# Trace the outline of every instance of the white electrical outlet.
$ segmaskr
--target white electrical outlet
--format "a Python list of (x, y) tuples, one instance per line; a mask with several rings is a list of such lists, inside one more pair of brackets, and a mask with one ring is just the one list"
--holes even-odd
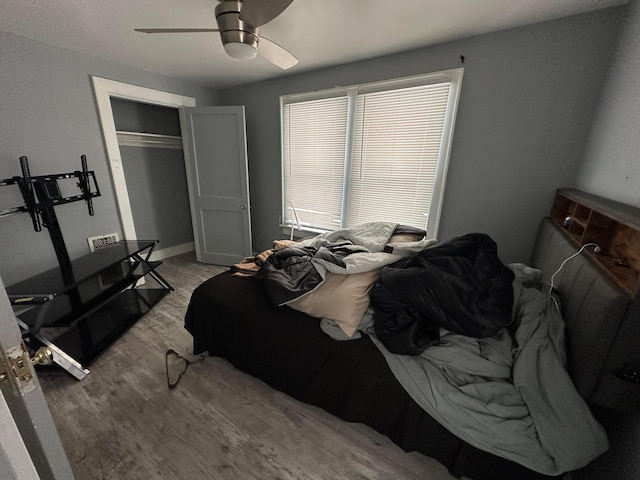
[(88, 242), (89, 248), (91, 252), (105, 248), (118, 242), (119, 241), (119, 237), (117, 233), (111, 233), (87, 238)]

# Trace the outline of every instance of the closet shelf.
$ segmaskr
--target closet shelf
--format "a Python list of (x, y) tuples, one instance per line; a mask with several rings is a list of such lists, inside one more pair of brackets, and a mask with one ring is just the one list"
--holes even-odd
[(182, 138), (178, 136), (137, 132), (119, 131), (116, 132), (119, 146), (145, 147), (160, 148), (182, 149)]

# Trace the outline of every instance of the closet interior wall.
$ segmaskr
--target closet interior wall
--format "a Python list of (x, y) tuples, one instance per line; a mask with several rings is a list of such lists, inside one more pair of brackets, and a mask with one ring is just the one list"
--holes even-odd
[(125, 177), (138, 239), (156, 239), (160, 241), (157, 250), (161, 258), (163, 250), (169, 256), (193, 249), (193, 235), (178, 110), (174, 108), (147, 104), (112, 97), (111, 102)]

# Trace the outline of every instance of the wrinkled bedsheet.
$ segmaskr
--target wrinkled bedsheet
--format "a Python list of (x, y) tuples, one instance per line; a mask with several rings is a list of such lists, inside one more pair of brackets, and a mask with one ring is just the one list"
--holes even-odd
[(423, 239), (419, 241), (394, 244), (389, 243), (394, 233), (408, 231), (426, 233), (422, 230), (389, 222), (371, 222), (360, 225), (318, 235), (310, 239), (299, 242), (292, 246), (275, 252), (268, 258), (262, 269), (262, 278), (267, 292), (273, 304), (281, 306), (301, 297), (312, 291), (323, 283), (327, 272), (345, 275), (372, 271), (383, 267), (422, 250), (435, 243), (435, 239)]
[[(392, 373), (416, 404), (448, 430), (474, 447), (512, 461), (545, 475), (558, 475), (584, 466), (609, 448), (607, 437), (574, 387), (567, 371), (564, 342), (564, 322), (549, 300), (547, 289), (540, 286), (541, 272), (522, 265), (504, 266), (498, 259), (494, 242), (479, 233), (463, 245), (454, 242), (444, 246), (465, 260), (429, 276), (430, 285), (423, 286), (435, 292), (427, 303), (440, 309), (443, 295), (448, 317), (452, 317), (454, 327), (447, 329), (435, 322), (437, 334), (418, 354), (406, 355), (390, 352), (376, 335), (379, 313), (373, 300), (358, 330), (368, 334), (383, 355)], [(418, 278), (421, 268), (437, 269), (443, 266), (438, 258), (416, 264), (432, 248), (433, 240), (403, 244), (390, 249), (388, 243), (398, 224), (374, 223), (317, 236), (271, 255), (263, 269), (263, 285), (273, 305), (282, 305), (311, 291), (323, 282), (326, 272), (345, 274), (364, 272), (382, 268), (381, 281), (385, 279), (385, 270), (401, 266), (417, 267), (414, 278)], [(475, 321), (473, 312), (462, 318), (456, 318), (456, 305), (468, 306), (469, 302), (477, 304), (479, 314), (484, 316), (477, 335), (470, 336), (462, 327), (455, 333), (455, 325), (470, 325)], [(384, 298), (390, 305), (398, 299), (409, 316), (419, 318), (426, 315), (410, 302), (415, 296), (402, 287)], [(442, 274), (459, 277), (460, 282), (450, 282), (446, 296), (440, 287), (448, 280)], [(323, 319), (320, 326), (333, 338), (331, 322)], [(445, 266), (451, 266), (451, 257), (445, 255)]]
[(442, 331), (439, 344), (431, 346), (420, 355), (410, 356), (390, 353), (375, 336), (371, 327), (367, 332), (384, 355), (391, 370), (416, 403), (453, 433), (476, 447), (514, 461), (542, 474), (557, 475), (582, 467), (608, 449), (606, 433), (593, 417), (587, 405), (577, 392), (567, 372), (564, 345), (564, 322), (549, 300), (547, 289), (535, 283), (541, 276), (539, 271), (517, 264), (511, 266), (516, 278), (513, 283), (514, 297), (513, 323), (511, 329), (503, 328), (495, 336), (480, 339)]

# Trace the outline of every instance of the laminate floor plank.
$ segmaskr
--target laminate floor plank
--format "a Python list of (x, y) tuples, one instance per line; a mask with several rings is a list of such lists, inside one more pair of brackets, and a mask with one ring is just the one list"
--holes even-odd
[[(167, 389), (164, 353), (171, 348), (190, 360), (198, 359), (192, 353), (192, 338), (182, 326), (190, 294), (200, 283), (226, 269), (196, 262), (193, 253), (167, 258), (157, 270), (175, 289), (130, 329), (90, 367), (91, 373), (82, 381), (77, 381), (61, 370), (51, 368), (38, 371), (39, 378), (75, 476), (79, 480), (161, 480), (165, 479), (228, 480), (355, 480), (452, 480), (445, 468), (437, 462), (420, 454), (404, 452), (386, 437), (363, 425), (345, 422), (318, 408), (304, 404), (239, 371), (222, 358), (208, 357), (190, 366), (175, 389)], [(184, 364), (171, 356), (170, 373), (176, 379)], [(143, 288), (154, 286), (151, 279)]]

